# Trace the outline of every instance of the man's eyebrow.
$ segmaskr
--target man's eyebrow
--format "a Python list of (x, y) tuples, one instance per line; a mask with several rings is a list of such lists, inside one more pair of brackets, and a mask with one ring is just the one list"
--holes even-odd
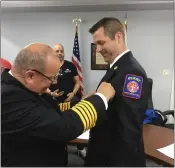
[(98, 41), (95, 42), (97, 43), (104, 43), (106, 41), (100, 40)]

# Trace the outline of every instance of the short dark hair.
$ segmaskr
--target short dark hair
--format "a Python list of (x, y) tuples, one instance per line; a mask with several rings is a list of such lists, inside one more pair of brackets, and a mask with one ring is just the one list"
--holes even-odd
[(123, 36), (123, 40), (125, 37), (125, 32), (124, 27), (120, 21), (119, 19), (111, 17), (106, 17), (100, 20), (89, 29), (89, 31), (92, 35), (93, 34), (101, 27), (105, 28), (104, 29), (104, 31), (105, 35), (106, 35), (112, 40), (116, 39), (115, 38), (115, 36), (117, 32), (121, 32)]

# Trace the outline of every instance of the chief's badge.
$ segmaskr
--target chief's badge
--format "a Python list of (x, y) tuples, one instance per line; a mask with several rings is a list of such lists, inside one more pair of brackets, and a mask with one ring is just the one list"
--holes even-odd
[(132, 74), (127, 74), (125, 78), (125, 81), (123, 89), (123, 96), (131, 98), (138, 99), (141, 97), (142, 86), (143, 82), (143, 78), (140, 76), (139, 76)]

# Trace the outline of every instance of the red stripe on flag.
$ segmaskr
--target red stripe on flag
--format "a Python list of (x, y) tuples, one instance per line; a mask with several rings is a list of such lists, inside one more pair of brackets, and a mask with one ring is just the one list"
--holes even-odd
[(72, 61), (79, 71), (82, 72), (82, 70), (80, 66), (79, 65), (76, 60), (72, 59)]

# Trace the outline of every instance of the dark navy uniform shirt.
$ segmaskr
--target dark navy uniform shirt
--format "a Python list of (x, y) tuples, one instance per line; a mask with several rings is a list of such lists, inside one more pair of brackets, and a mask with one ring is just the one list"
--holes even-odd
[(59, 89), (59, 91), (64, 91), (64, 94), (56, 99), (59, 100), (57, 101), (64, 102), (67, 98), (67, 94), (74, 91), (73, 90), (75, 85), (74, 78), (76, 76), (78, 76), (77, 68), (76, 67), (73, 63), (66, 60), (65, 60), (63, 65), (61, 67), (59, 73), (57, 84), (55, 84), (51, 85), (50, 89), (52, 90), (50, 91), (53, 91), (57, 89)]

